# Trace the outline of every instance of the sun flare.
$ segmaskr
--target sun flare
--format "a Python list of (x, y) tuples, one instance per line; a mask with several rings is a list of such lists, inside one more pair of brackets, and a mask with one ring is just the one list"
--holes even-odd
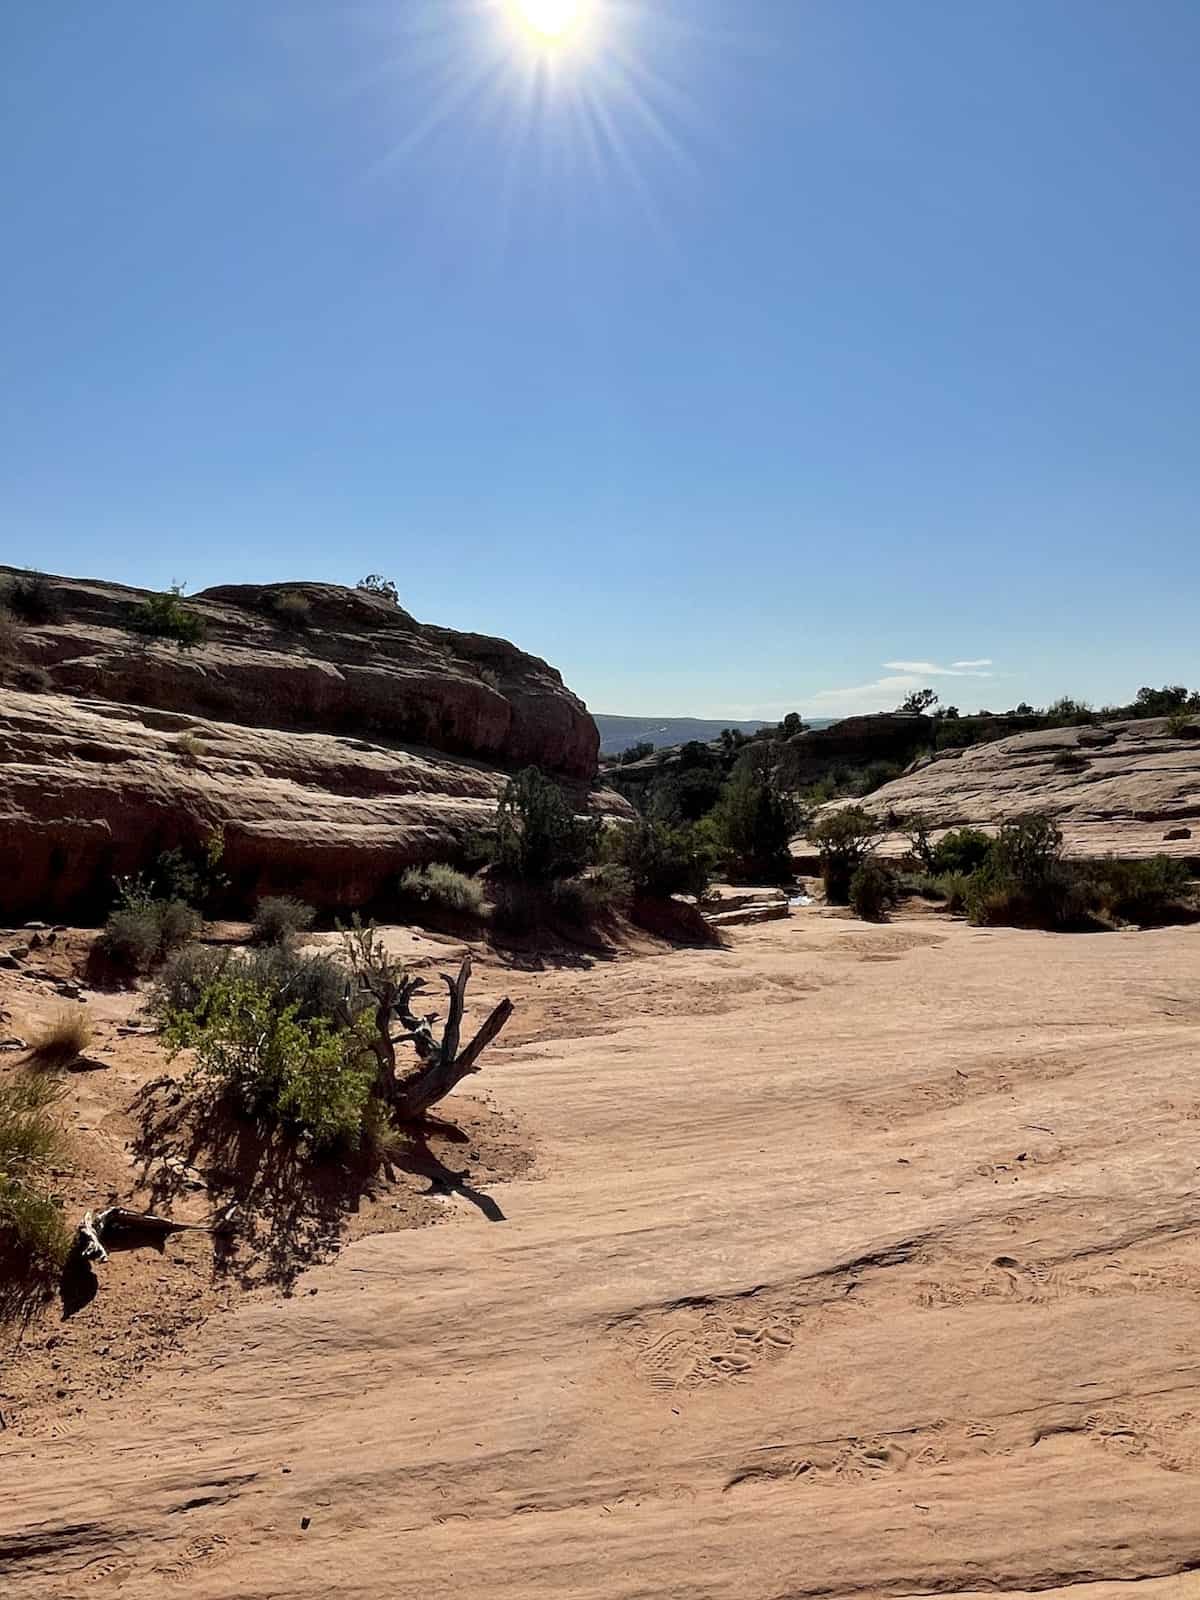
[(593, 7), (588, 0), (508, 0), (508, 7), (516, 23), (536, 42), (543, 45), (563, 44), (580, 33)]

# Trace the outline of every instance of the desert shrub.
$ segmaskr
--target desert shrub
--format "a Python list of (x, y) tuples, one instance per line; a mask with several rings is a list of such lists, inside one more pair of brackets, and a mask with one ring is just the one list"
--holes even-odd
[(1194, 713), (1186, 711), (1176, 711), (1167, 718), (1166, 731), (1170, 737), (1180, 739), (1200, 739), (1200, 722)]
[(438, 906), (452, 913), (476, 918), (484, 916), (484, 887), (478, 879), (443, 863), (434, 863), (427, 866), (410, 868), (403, 873), (400, 880), (400, 891), (403, 896), (426, 905)]
[(204, 746), (202, 741), (195, 733), (184, 733), (175, 740), (175, 748), (187, 766), (197, 766), (204, 753)]
[(311, 618), (311, 604), (308, 598), (300, 591), (288, 590), (275, 595), (271, 604), (271, 611), (274, 619), (281, 627), (297, 631), (301, 631), (309, 626)]
[(654, 898), (665, 898), (675, 894), (702, 896), (711, 877), (712, 853), (704, 838), (696, 829), (684, 826), (674, 827), (647, 818), (632, 827), (613, 829), (605, 840), (605, 851), (615, 863), (627, 870), (635, 892)]
[(0, 603), (0, 660), (11, 661), (19, 656), (22, 644), (22, 638), (20, 626), (12, 611)]
[(933, 880), (939, 896), (948, 912), (961, 915), (966, 909), (971, 879), (969, 874), (959, 871), (942, 873)]
[(899, 761), (875, 760), (863, 767), (853, 778), (850, 786), (856, 795), (865, 796), (901, 776), (905, 768)]
[(731, 878), (785, 881), (794, 875), (789, 843), (799, 828), (800, 817), (794, 802), (774, 789), (767, 773), (743, 755), (705, 824), (705, 835)]
[(1058, 771), (1079, 771), (1086, 770), (1089, 764), (1087, 758), (1074, 749), (1062, 749), (1056, 751), (1052, 759), (1052, 768)]
[(20, 665), (8, 675), (8, 681), (19, 690), (30, 693), (44, 693), (52, 688), (52, 680), (48, 671), (37, 663), (26, 663)]
[(150, 595), (135, 611), (129, 625), (131, 630), (148, 638), (168, 640), (175, 643), (181, 651), (190, 649), (203, 642), (206, 630), (202, 617), (182, 604), (182, 586), (173, 584), (167, 592)]
[(818, 847), (821, 872), (827, 900), (832, 904), (847, 904), (849, 899), (851, 882), (857, 870), (873, 852), (880, 841), (876, 820), (860, 806), (849, 805), (824, 814), (810, 827), (809, 837)]
[(622, 866), (608, 863), (586, 874), (554, 881), (550, 890), (551, 907), (556, 917), (572, 925), (583, 926), (602, 920), (628, 904), (633, 897), (633, 884), (629, 874)]
[(257, 943), (267, 945), (285, 945), (293, 943), (297, 937), (311, 927), (316, 913), (312, 907), (294, 898), (286, 896), (266, 896), (259, 900), (253, 918), (253, 937)]
[(530, 767), (509, 781), (499, 804), (496, 820), (495, 864), (503, 874), (537, 883), (547, 883), (560, 878), (575, 876), (596, 860), (602, 823), (599, 818), (578, 817), (562, 789), (537, 769)]
[(360, 592), (372, 594), (388, 600), (393, 604), (398, 605), (399, 599), (397, 587), (393, 581), (379, 574), (369, 574), (357, 582), (356, 587)]
[(300, 1020), (335, 1020), (341, 1013), (347, 997), (348, 971), (343, 962), (327, 954), (299, 950), (293, 945), (263, 945), (238, 954), (194, 944), (182, 947), (167, 958), (157, 976), (148, 1002), (151, 1013), (161, 1020), (172, 1012), (197, 1010), (206, 989), (229, 962), (236, 962), (256, 986), (272, 995), (277, 1009), (293, 1005)]
[(1129, 711), (1134, 718), (1171, 717), (1190, 712), (1200, 712), (1200, 691), (1189, 691), (1185, 685), (1165, 685), (1158, 689), (1148, 686), (1140, 688)]
[(99, 952), (115, 969), (129, 976), (145, 974), (193, 937), (199, 931), (200, 917), (196, 911), (182, 900), (154, 898), (141, 889), (126, 887), (121, 903), (110, 913), (103, 931), (96, 942)]
[(864, 920), (877, 922), (886, 920), (888, 911), (896, 904), (898, 889), (894, 874), (879, 861), (869, 858), (857, 867), (850, 881), (848, 896), (849, 903), (855, 914)]
[(644, 805), (646, 812), (656, 820), (672, 825), (695, 822), (706, 816), (721, 799), (725, 786), (725, 778), (719, 766), (698, 765), (669, 773), (653, 781), (646, 790)]
[(989, 858), (993, 842), (991, 836), (979, 829), (968, 827), (950, 830), (933, 848), (930, 869), (934, 876), (953, 875), (969, 875), (982, 866)]
[(84, 1007), (77, 1006), (62, 1009), (51, 1021), (43, 1025), (34, 1035), (30, 1053), (32, 1062), (39, 1068), (50, 1069), (68, 1065), (84, 1054), (93, 1037), (93, 1029)]
[(1119, 920), (1137, 923), (1150, 923), (1161, 920), (1187, 906), (1191, 896), (1191, 874), (1185, 862), (1161, 854), (1145, 860), (1118, 860), (1111, 857), (1093, 866), (1089, 872), (1096, 884), (1101, 906), (1111, 916)]
[(51, 1269), (63, 1263), (70, 1241), (61, 1210), (48, 1190), (49, 1169), (62, 1155), (62, 1130), (55, 1108), (64, 1093), (60, 1081), (46, 1073), (24, 1072), (0, 1081), (0, 1262), (5, 1276)]
[(39, 573), (30, 573), (14, 579), (7, 586), (2, 596), (5, 607), (23, 621), (35, 625), (52, 622), (61, 615), (61, 607), (45, 576)]
[(358, 1027), (345, 1027), (324, 1018), (302, 1018), (297, 1001), (280, 1004), (280, 991), (256, 974), (249, 963), (230, 958), (204, 983), (196, 1003), (185, 1008), (166, 1007), (162, 1012), (161, 1039), (172, 1057), (185, 1048), (196, 1052), (195, 1078), (219, 1093), (227, 1094), (246, 1111), (306, 1134), (316, 1147), (359, 1139), (375, 1075), (374, 1061)]
[(625, 765), (640, 761), (654, 754), (655, 746), (652, 741), (641, 741), (630, 746), (620, 753), (617, 759), (620, 765)]
[(1081, 923), (1098, 907), (1099, 899), (1094, 885), (1080, 872), (1062, 861), (1062, 834), (1055, 824), (1044, 815), (1034, 814), (1004, 825), (995, 836), (987, 862), (971, 877), (966, 906), (970, 919), (977, 924), (1026, 926), (1054, 929)]

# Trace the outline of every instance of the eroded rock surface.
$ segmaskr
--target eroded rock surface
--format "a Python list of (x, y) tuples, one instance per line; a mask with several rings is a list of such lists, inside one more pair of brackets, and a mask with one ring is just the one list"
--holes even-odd
[[(16, 626), (19, 666), (0, 690), (0, 914), (17, 917), (90, 911), (110, 893), (113, 877), (143, 869), (162, 849), (196, 845), (213, 826), (225, 829), (225, 866), (240, 897), (287, 890), (320, 907), (368, 902), (407, 864), (446, 857), (467, 830), (487, 821), (510, 771), (532, 762), (566, 781), (582, 805), (602, 803), (587, 787), (596, 770), (598, 735), (587, 710), (547, 664), (498, 639), (425, 626), (385, 599), (330, 585), (300, 584), (215, 589), (183, 602), (205, 621), (204, 643), (185, 651), (130, 631), (145, 593), (113, 584), (53, 578), (47, 580), (52, 617)], [(277, 608), (281, 594), (303, 596), (302, 624), (288, 626)], [(40, 673), (41, 692), (12, 686)]]
[(1187, 730), (1173, 734), (1166, 718), (1025, 733), (987, 745), (946, 751), (871, 794), (863, 804), (876, 815), (904, 817), (921, 812), (937, 830), (966, 825), (993, 828), (1015, 817), (1037, 811), (1050, 815), (1062, 829), (1068, 854), (1091, 857), (1110, 853), (1136, 858), (1161, 853), (1187, 858), (1200, 857), (1200, 719), (1194, 719)]

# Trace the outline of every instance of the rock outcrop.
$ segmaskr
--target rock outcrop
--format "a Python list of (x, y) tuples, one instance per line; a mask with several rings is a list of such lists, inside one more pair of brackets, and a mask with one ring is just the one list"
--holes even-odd
[[(1169, 855), (1200, 859), (1200, 718), (1175, 733), (1165, 718), (1027, 732), (989, 744), (941, 752), (871, 794), (862, 804), (879, 817), (903, 818), (921, 812), (937, 831), (968, 824), (990, 829), (1021, 815), (1042, 811), (1062, 828), (1067, 854), (1084, 857)], [(886, 842), (893, 852), (903, 847), (898, 833)]]
[[(129, 631), (147, 595), (115, 584), (47, 579), (50, 615), (18, 625), (20, 666), (9, 683), (37, 681), (41, 692), (0, 687), (0, 915), (75, 915), (100, 909), (115, 877), (141, 870), (165, 848), (195, 848), (213, 827), (225, 832), (225, 867), (240, 902), (268, 892), (292, 892), (320, 907), (362, 905), (381, 894), (405, 865), (452, 856), (465, 831), (487, 821), (510, 770), (533, 763), (559, 776), (585, 805), (624, 803), (587, 792), (596, 769), (598, 737), (589, 714), (552, 668), (501, 640), (426, 626), (382, 598), (328, 585), (300, 584), (215, 589), (183, 602), (205, 622), (204, 641), (189, 651)], [(289, 622), (278, 606), (283, 593), (303, 597)]]

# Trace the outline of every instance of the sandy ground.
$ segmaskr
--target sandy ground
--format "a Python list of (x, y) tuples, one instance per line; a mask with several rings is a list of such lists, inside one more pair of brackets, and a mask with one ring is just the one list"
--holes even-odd
[(0, 1433), (0, 1588), (16, 1596), (259, 1597), (711, 1597), (1040, 1593), (1086, 1584), (1088, 1600), (1200, 1595), (1200, 928), (1080, 937), (977, 930), (929, 916), (876, 929), (815, 910), (731, 934), (730, 947), (524, 972), (480, 971), (478, 1006), (507, 988), (521, 1008), (484, 1074), (490, 1097), (537, 1145), (531, 1172), (490, 1190), (488, 1208), (456, 1193), (441, 1226), (372, 1234), (302, 1276), (291, 1298), (259, 1293), (210, 1318), (138, 1384), (66, 1418), (56, 1438)]

